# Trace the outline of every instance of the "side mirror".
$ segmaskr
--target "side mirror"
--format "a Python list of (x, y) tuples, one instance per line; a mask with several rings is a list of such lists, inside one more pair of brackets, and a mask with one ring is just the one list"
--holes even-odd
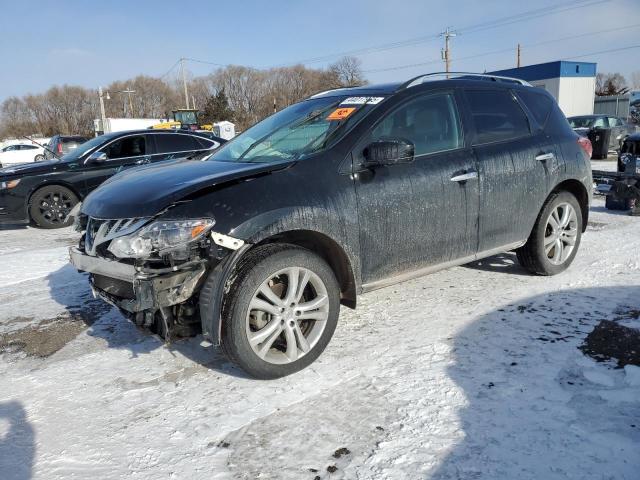
[(86, 158), (85, 163), (86, 164), (99, 164), (104, 162), (108, 159), (106, 153), (99, 151), (95, 151)]
[(404, 139), (391, 139), (376, 141), (368, 145), (363, 152), (366, 167), (401, 164), (402, 163), (411, 163), (414, 159), (415, 148), (413, 143)]

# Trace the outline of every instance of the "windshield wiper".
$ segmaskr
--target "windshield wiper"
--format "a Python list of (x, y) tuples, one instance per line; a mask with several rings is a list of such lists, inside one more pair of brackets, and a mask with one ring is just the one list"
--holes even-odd
[[(238, 161), (242, 161), (247, 154), (269, 137), (274, 135), (277, 132), (286, 128), (298, 128), (316, 119), (324, 114), (331, 109), (335, 108), (335, 102), (333, 104), (315, 113), (312, 112), (302, 119), (297, 122), (293, 121), (290, 123), (282, 126), (274, 131), (270, 132), (253, 143), (249, 147), (238, 159)], [(287, 138), (289, 136), (286, 135), (277, 141), (279, 142)], [(297, 155), (291, 155), (290, 158), (297, 158)], [(270, 146), (273, 147), (276, 143)]]
[(28, 136), (24, 135), (22, 135), (21, 138), (24, 138), (39, 146), (45, 150), (53, 154), (56, 159), (60, 159), (56, 153), (57, 152), (55, 152), (48, 148), (48, 146), (40, 144), (41, 143), (37, 142)]

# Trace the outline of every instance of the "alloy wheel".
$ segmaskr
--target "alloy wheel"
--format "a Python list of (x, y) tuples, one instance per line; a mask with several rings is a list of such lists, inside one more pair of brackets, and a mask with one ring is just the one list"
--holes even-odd
[(74, 199), (63, 192), (59, 191), (52, 191), (43, 197), (40, 201), (38, 207), (43, 218), (48, 222), (52, 224), (61, 224), (65, 222), (70, 211), (74, 205)]
[(273, 274), (260, 285), (250, 301), (246, 317), (246, 335), (253, 352), (264, 361), (275, 364), (285, 364), (294, 362), (311, 351), (320, 339), (325, 328), (329, 313), (329, 299), (326, 287), (318, 275), (308, 269), (301, 267), (289, 267)]
[(547, 220), (544, 239), (544, 250), (549, 262), (555, 265), (562, 265), (570, 256), (574, 249), (578, 234), (578, 223), (577, 214), (574, 208), (568, 203), (561, 203), (552, 210)]

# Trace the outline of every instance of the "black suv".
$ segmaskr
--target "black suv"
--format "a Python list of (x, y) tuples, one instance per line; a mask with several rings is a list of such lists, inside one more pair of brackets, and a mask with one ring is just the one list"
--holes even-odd
[(124, 169), (149, 163), (185, 157), (214, 149), (226, 141), (206, 134), (170, 131), (138, 130), (101, 135), (79, 145), (60, 158), (51, 160), (0, 169), (0, 222), (23, 223), (32, 222), (43, 228), (57, 228), (70, 225), (69, 213), (78, 202), (105, 180)]
[(87, 137), (76, 135), (56, 135), (51, 138), (44, 151), (44, 159), (60, 158), (69, 153), (85, 142), (90, 139)]
[(253, 126), (203, 161), (187, 161), (161, 167), (152, 165), (118, 176), (89, 195), (80, 209), (76, 226), (85, 233), (78, 247), (70, 250), (72, 265), (88, 273), (95, 291), (140, 325), (150, 327), (166, 338), (194, 333), (201, 327), (205, 339), (222, 346), (231, 359), (256, 378), (272, 378), (290, 374), (312, 363), (328, 344), (336, 327), (340, 305), (355, 308), (356, 295), (439, 269), (514, 249), (523, 267), (536, 274), (551, 275), (567, 269), (576, 255), (587, 220), (592, 184), (587, 141), (574, 133), (550, 94), (517, 80), (470, 74), (450, 79), (431, 74), (404, 83), (327, 91), (291, 106)]

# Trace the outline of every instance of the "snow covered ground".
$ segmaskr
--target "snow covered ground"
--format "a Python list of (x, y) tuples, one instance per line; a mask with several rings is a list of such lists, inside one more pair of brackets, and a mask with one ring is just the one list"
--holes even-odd
[[(0, 355), (0, 479), (124, 478), (409, 479), (640, 479), (640, 367), (615, 368), (614, 363), (597, 363), (576, 348), (601, 319), (617, 319), (635, 327), (640, 303), (640, 219), (605, 210), (597, 197), (579, 254), (569, 271), (550, 279), (527, 275), (509, 253), (361, 296), (358, 311), (343, 309), (336, 333), (326, 352), (309, 368), (291, 377), (265, 382), (248, 379), (215, 348), (201, 346), (199, 337), (166, 346), (156, 337), (136, 329), (111, 308), (92, 298), (85, 277), (67, 265), (66, 246), (76, 241), (75, 231), (0, 230), (0, 339), (9, 344)], [(609, 162), (594, 162), (594, 168), (616, 168)]]

